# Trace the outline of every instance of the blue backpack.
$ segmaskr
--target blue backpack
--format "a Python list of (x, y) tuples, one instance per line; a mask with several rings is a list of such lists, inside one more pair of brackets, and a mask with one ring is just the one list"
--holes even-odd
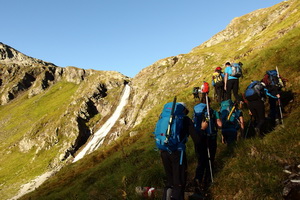
[[(204, 121), (208, 119), (207, 105), (203, 103), (200, 103), (196, 105), (195, 104), (194, 109), (193, 119), (195, 130), (199, 133), (201, 129), (201, 125), (202, 121)], [(211, 108), (210, 111), (210, 116), (211, 120), (210, 121), (211, 125), (210, 125), (212, 130), (209, 129), (211, 128), (207, 128), (205, 131), (205, 134), (209, 136), (214, 136), (218, 133), (217, 132), (215, 121), (214, 112)]]
[(265, 73), (268, 75), (269, 81), (269, 85), (273, 86), (277, 86), (281, 87), (280, 83), (280, 79), (278, 77), (277, 70), (270, 70)]
[(170, 103), (165, 104), (161, 114), (160, 115), (159, 120), (157, 121), (154, 134), (155, 136), (156, 147), (160, 150), (169, 151), (170, 153), (178, 150), (179, 151), (184, 151), (185, 149), (185, 144), (187, 140), (187, 137), (180, 139), (180, 134), (183, 128), (183, 121), (185, 116), (186, 116), (183, 112), (185, 108), (182, 104), (178, 103), (176, 103), (174, 111), (174, 117), (171, 126), (170, 134), (171, 135), (167, 136), (167, 132), (171, 116), (173, 102), (168, 102)]
[(231, 72), (230, 76), (236, 77), (238, 78), (242, 76), (242, 69), (240, 64), (238, 63), (232, 63), (231, 66), (232, 74)]
[[(240, 113), (241, 111), (236, 109), (233, 107), (235, 106), (231, 99), (227, 99), (229, 100), (222, 101), (221, 104), (220, 110), (222, 125), (223, 129), (225, 127), (233, 127), (237, 129), (239, 128), (238, 117), (239, 119)], [(231, 112), (233, 108), (234, 109), (232, 113)], [(231, 113), (230, 117), (229, 116), (230, 112)]]
[(252, 81), (248, 87), (247, 87), (244, 95), (247, 100), (249, 101), (253, 101), (261, 99), (262, 93), (262, 91), (264, 87), (261, 83), (260, 81)]

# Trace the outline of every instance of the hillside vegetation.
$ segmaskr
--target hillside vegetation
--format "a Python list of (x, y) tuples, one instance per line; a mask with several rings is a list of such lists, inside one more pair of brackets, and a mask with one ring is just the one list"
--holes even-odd
[[(111, 72), (92, 72), (84, 78), (84, 81), (77, 77), (77, 73), (69, 73), (70, 78), (54, 75), (51, 79), (46, 80), (47, 68), (39, 65), (30, 66), (3, 64), (0, 67), (1, 83), (0, 88), (2, 99), (6, 99), (7, 94), (13, 94), (13, 98), (8, 98), (9, 102), (0, 105), (0, 125), (1, 123), (0, 138), (0, 183), (1, 188), (0, 193), (1, 199), (6, 199), (15, 195), (18, 191), (21, 185), (48, 171), (55, 170), (66, 164), (66, 160), (70, 158), (70, 152), (74, 151), (86, 141), (92, 129), (101, 122), (101, 120), (109, 115), (109, 110), (115, 106), (113, 99), (118, 99), (123, 88), (123, 84), (125, 77), (117, 73)], [(67, 71), (76, 68), (70, 68), (65, 70), (64, 76), (69, 76)], [(30, 77), (31, 82), (23, 77)]]
[[(230, 149), (219, 143), (216, 161), (215, 181), (210, 190), (210, 199), (282, 199), (283, 182), (288, 176), (282, 171), (288, 166), (294, 167), (300, 164), (299, 123), (300, 111), (299, 107), (300, 79), (300, 59), (298, 55), (300, 51), (300, 2), (296, 0), (290, 0), (234, 19), (225, 30), (213, 36), (210, 40), (195, 48), (190, 53), (160, 60), (140, 72), (132, 81), (133, 93), (126, 111), (134, 121), (131, 129), (123, 132), (120, 138), (101, 148), (78, 162), (67, 165), (33, 192), (25, 195), (21, 199), (106, 199), (141, 199), (136, 195), (135, 186), (148, 186), (158, 188), (162, 188), (164, 184), (164, 173), (159, 154), (154, 148), (153, 130), (164, 103), (171, 101), (176, 94), (179, 101), (187, 102), (190, 112), (195, 104), (191, 92), (193, 87), (201, 85), (204, 80), (210, 82), (213, 70), (218, 66), (223, 66), (226, 61), (239, 61), (243, 63), (244, 76), (240, 83), (240, 94), (252, 80), (260, 80), (267, 70), (273, 69), (278, 66), (280, 74), (289, 80), (282, 96), (284, 111), (284, 128), (279, 126), (262, 138), (251, 137), (239, 140), (236, 146)], [(196, 164), (192, 141), (190, 139), (187, 144), (188, 170), (188, 190), (192, 190), (189, 186), (193, 177)], [(9, 115), (8, 110), (13, 109), (15, 104), (32, 105), (33, 99), (27, 100), (23, 103), (21, 98), (0, 108)], [(77, 86), (73, 84), (64, 84), (62, 88), (70, 93), (74, 92)], [(7, 165), (7, 173), (14, 175), (19, 168), (8, 170), (11, 166)], [(243, 110), (245, 114), (246, 124), (249, 118), (246, 105)], [(58, 100), (53, 100), (48, 103), (58, 106), (57, 113), (59, 109)], [(16, 140), (23, 134), (18, 132), (11, 140)], [(60, 87), (54, 86), (47, 92), (51, 96), (51, 92)], [(214, 102), (213, 107), (218, 110), (219, 105)], [(1, 122), (5, 121), (10, 116), (5, 116)], [(33, 155), (36, 149), (31, 149)], [(12, 163), (7, 156), (2, 163), (7, 159)], [(64, 95), (57, 91), (57, 95)], [(43, 104), (42, 98), (38, 101)], [(34, 117), (40, 116), (37, 112)]]

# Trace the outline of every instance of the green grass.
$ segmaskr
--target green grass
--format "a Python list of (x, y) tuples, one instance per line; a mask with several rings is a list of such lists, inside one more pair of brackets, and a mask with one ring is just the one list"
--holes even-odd
[[(240, 199), (281, 199), (281, 196), (283, 187), (282, 183), (288, 177), (283, 172), (284, 166), (294, 165), (300, 162), (299, 154), (300, 148), (299, 142), (300, 138), (299, 134), (300, 130), (299, 126), (285, 126), (285, 128), (277, 127), (277, 129), (264, 137), (263, 139), (257, 138), (246, 140), (238, 143), (232, 154), (232, 158), (223, 160), (223, 167), (217, 175), (215, 179), (215, 183), (212, 189), (212, 193), (215, 199), (233, 199), (234, 197)], [(289, 116), (285, 121), (286, 124), (299, 124), (298, 121), (300, 114), (300, 110), (299, 108)]]
[(78, 86), (72, 83), (60, 82), (62, 83), (58, 83), (48, 90), (40, 94), (29, 99), (27, 97), (27, 93), (14, 100), (9, 104), (0, 107), (1, 117), (0, 115), (0, 120), (3, 124), (0, 131), (1, 139), (1, 155), (0, 160), (1, 164), (0, 173), (0, 182), (4, 184), (3, 187), (8, 189), (1, 192), (3, 196), (7, 196), (16, 192), (19, 185), (25, 181), (33, 179), (34, 177), (43, 173), (52, 160), (57, 154), (60, 147), (54, 147), (49, 149), (45, 148), (37, 153), (37, 149), (34, 145), (28, 152), (21, 152), (17, 143), (26, 137), (34, 142), (38, 142), (36, 138), (42, 137), (45, 142), (45, 146), (53, 146), (46, 137), (54, 132), (57, 124), (61, 123), (59, 119), (65, 110), (63, 108), (69, 105), (71, 99), (70, 98), (76, 90)]

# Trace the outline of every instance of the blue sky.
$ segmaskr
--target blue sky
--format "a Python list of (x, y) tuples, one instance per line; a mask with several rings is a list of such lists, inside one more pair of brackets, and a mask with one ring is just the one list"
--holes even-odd
[(249, 1), (235, 0), (212, 0), (208, 1), (202, 0), (88, 0), (16, 0), (12, 1), (0, 0), (1, 6), (1, 22), (0, 41), (16, 49), (29, 56), (53, 63), (61, 67), (72, 66), (85, 69), (108, 70), (118, 71), (128, 76), (133, 77), (142, 69), (163, 58), (189, 52), (193, 48), (208, 40), (215, 34), (225, 29), (232, 19), (261, 8), (269, 7), (281, 2), (281, 0), (253, 0)]

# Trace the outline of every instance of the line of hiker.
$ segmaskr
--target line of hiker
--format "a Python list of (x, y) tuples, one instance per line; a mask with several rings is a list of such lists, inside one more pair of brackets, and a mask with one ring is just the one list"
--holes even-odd
[[(205, 191), (213, 182), (214, 163), (217, 147), (217, 136), (218, 130), (221, 130), (222, 142), (230, 146), (237, 141), (238, 130), (242, 136), (245, 136), (244, 116), (241, 107), (245, 101), (250, 109), (249, 113), (254, 119), (254, 125), (256, 134), (262, 134), (262, 128), (265, 122), (265, 111), (264, 102), (267, 95), (269, 98), (270, 110), (269, 117), (275, 124), (278, 115), (276, 102), (280, 102), (280, 90), (284, 83), (283, 79), (279, 75), (278, 70), (269, 70), (261, 81), (252, 81), (244, 93), (243, 98), (238, 95), (239, 85), (239, 78), (242, 77), (242, 63), (235, 63), (231, 64), (227, 61), (225, 71), (223, 74), (221, 67), (217, 67), (214, 72), (212, 85), (214, 86), (217, 96), (217, 100), (220, 104), (220, 110), (214, 110), (210, 104), (211, 102), (208, 96), (209, 90), (209, 84), (205, 81), (201, 87), (194, 87), (193, 92), (194, 98), (197, 102), (193, 109), (193, 118), (191, 119), (187, 116), (189, 111), (184, 102), (178, 102), (175, 96), (174, 101), (165, 104), (155, 128), (155, 139), (156, 145), (159, 150), (166, 175), (166, 182), (163, 195), (163, 199), (170, 199), (183, 200), (187, 179), (187, 172), (186, 143), (190, 135), (194, 144), (194, 150), (198, 161), (193, 182), (195, 189), (195, 195), (201, 195), (201, 191)], [(231, 100), (232, 92), (235, 98), (235, 102)], [(250, 127), (248, 125), (246, 135)], [(280, 108), (281, 118), (282, 120), (282, 113)]]

